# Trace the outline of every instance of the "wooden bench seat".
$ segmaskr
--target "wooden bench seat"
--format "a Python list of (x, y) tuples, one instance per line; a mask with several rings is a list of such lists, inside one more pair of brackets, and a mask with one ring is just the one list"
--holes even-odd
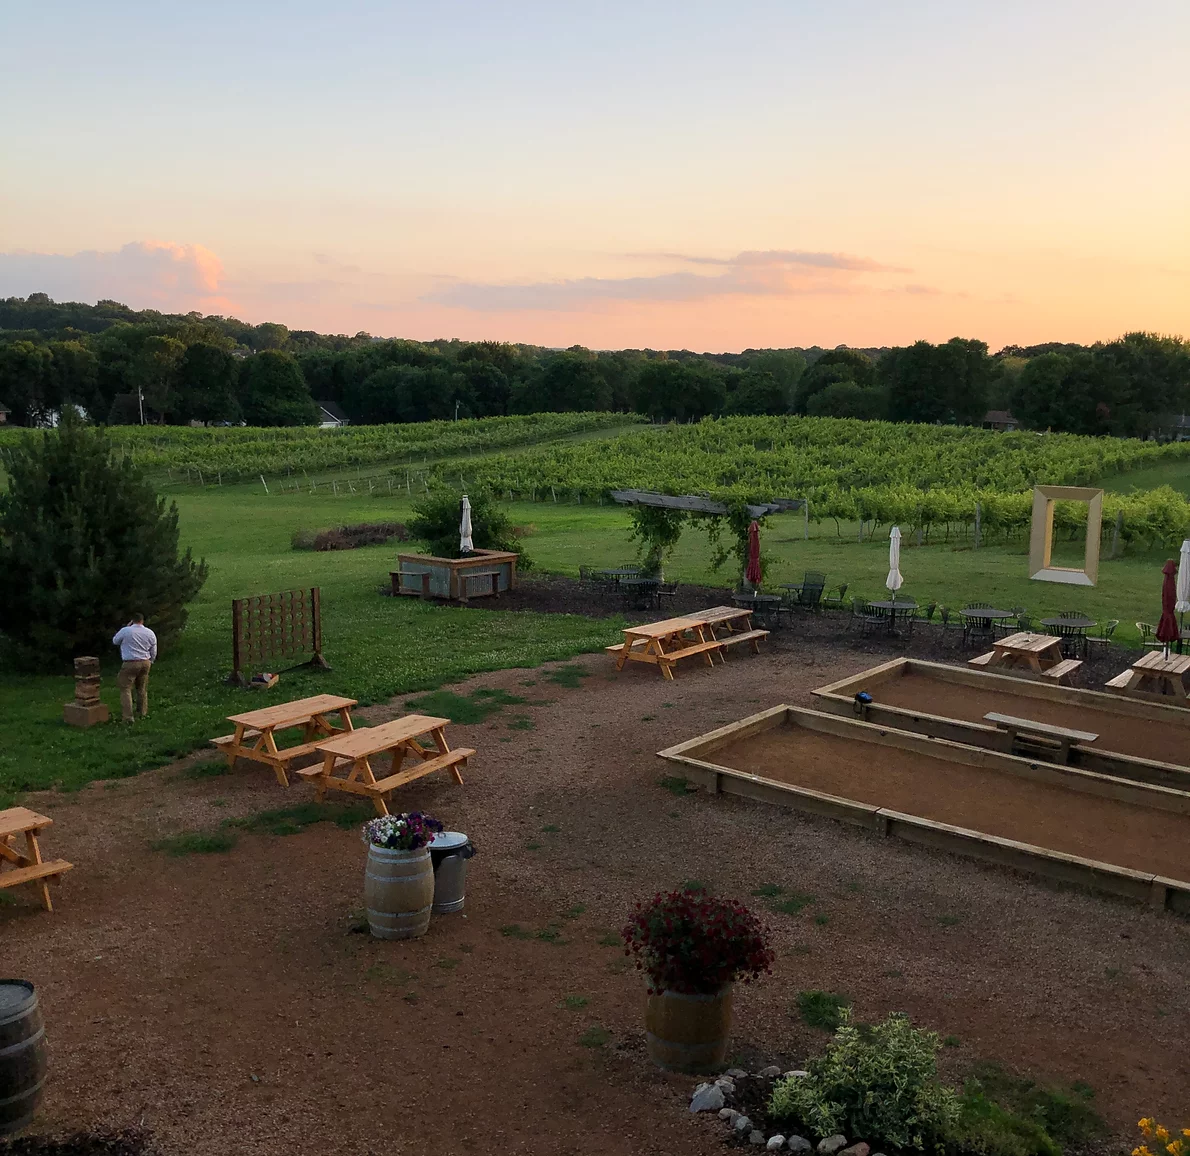
[(996, 657), (996, 652), (992, 650), (972, 658), (968, 660), (968, 665), (974, 667), (982, 667), (990, 665)]
[[(235, 734), (230, 734), (216, 737), (210, 740), (211, 744), (221, 748), (231, 745), (235, 740)], [(242, 737), (241, 742), (245, 742), (259, 736), (260, 730), (246, 729)]]
[(440, 769), (461, 764), (465, 766), (468, 758), (476, 754), (475, 749), (459, 748), (418, 763), (413, 763), (397, 773), (379, 780), (368, 788), (369, 793), (385, 793), (397, 787)]
[(698, 654), (721, 650), (724, 645), (724, 641), (706, 641), (688, 646), (680, 650), (667, 653), (659, 658), (662, 663), (667, 664)]
[(1060, 683), (1067, 684), (1082, 666), (1082, 661), (1074, 659), (1065, 659), (1042, 671), (1042, 678), (1056, 681)]
[(1105, 686), (1115, 689), (1128, 689), (1133, 677), (1134, 672), (1129, 669), (1116, 676), (1106, 682)]
[(29, 882), (60, 876), (73, 867), (70, 862), (59, 859), (0, 872), (0, 887), (10, 887)]
[(1064, 763), (1069, 761), (1070, 748), (1073, 742), (1089, 743), (1098, 740), (1099, 734), (1054, 725), (995, 712), (989, 712), (983, 716), (984, 720), (992, 723), (1007, 733), (1010, 752), (1020, 734), (1035, 740), (1041, 740), (1044, 747), (1046, 739), (1056, 742), (1060, 761)]
[(743, 643), (749, 643), (753, 653), (759, 654), (759, 642), (768, 638), (770, 631), (761, 629), (755, 629), (747, 631), (727, 634), (718, 640), (722, 647), (726, 648)]
[[(642, 649), (647, 645), (649, 640), (642, 638), (637, 638), (631, 644), (630, 649), (638, 651)], [(612, 645), (606, 646), (605, 651), (609, 653), (618, 654), (622, 653), (623, 649), (623, 643), (620, 643)]]
[(458, 581), (459, 601), (464, 602), (469, 601), (468, 582), (474, 578), (491, 578), (490, 594), (494, 599), (499, 599), (499, 582), (500, 570), (459, 570), (458, 575)]

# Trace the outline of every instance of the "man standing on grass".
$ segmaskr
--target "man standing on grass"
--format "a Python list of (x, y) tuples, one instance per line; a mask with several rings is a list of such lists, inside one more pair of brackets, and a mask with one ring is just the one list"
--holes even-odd
[(123, 662), (117, 678), (120, 693), (123, 722), (130, 724), (134, 721), (132, 690), (135, 685), (137, 693), (140, 717), (144, 718), (147, 714), (148, 701), (147, 688), (150, 669), (157, 656), (157, 639), (155, 633), (144, 625), (143, 615), (137, 614), (113, 636), (113, 645), (119, 645)]

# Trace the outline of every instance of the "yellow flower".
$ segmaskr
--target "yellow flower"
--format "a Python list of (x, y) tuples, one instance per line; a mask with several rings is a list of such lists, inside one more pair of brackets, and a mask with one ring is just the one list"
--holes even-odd
[(1175, 1141), (1166, 1145), (1166, 1152), (1171, 1156), (1181, 1156), (1182, 1152), (1182, 1145), (1180, 1141)]
[(1170, 1138), (1170, 1135), (1167, 1129), (1163, 1126), (1158, 1125), (1155, 1131), (1157, 1139), (1163, 1143), (1167, 1142)]
[(1190, 1138), (1190, 1128), (1181, 1130), (1184, 1137)]

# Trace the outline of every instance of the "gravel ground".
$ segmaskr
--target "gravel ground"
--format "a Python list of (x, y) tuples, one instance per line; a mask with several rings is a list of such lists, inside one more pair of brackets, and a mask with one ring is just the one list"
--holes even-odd
[[(241, 764), (231, 775), (194, 777), (206, 755), (71, 795), (33, 794), (27, 803), (55, 818), (43, 849), (77, 864), (56, 891), (56, 913), (41, 913), (30, 894), (0, 909), (5, 972), (37, 983), (54, 1059), (41, 1130), (48, 1133), (144, 1126), (164, 1154), (362, 1153), (709, 1154), (723, 1149), (719, 1124), (683, 1112), (691, 1081), (653, 1071), (642, 1052), (643, 984), (608, 938), (636, 899), (696, 878), (723, 894), (744, 897), (766, 882), (815, 897), (797, 916), (770, 914), (779, 959), (773, 976), (738, 993), (733, 1059), (793, 1066), (826, 1040), (789, 1015), (799, 989), (818, 988), (850, 995), (863, 1019), (900, 1009), (958, 1042), (943, 1052), (949, 1074), (979, 1059), (1094, 1088), (1099, 1109), (1123, 1138), (1140, 1115), (1190, 1115), (1190, 992), (1185, 981), (1190, 925), (1173, 917), (733, 797), (670, 793), (655, 751), (780, 701), (811, 706), (810, 689), (881, 661), (888, 649), (828, 641), (819, 622), (782, 635), (762, 657), (741, 655), (714, 669), (686, 663), (673, 683), (641, 664), (617, 675), (605, 654), (579, 660), (588, 675), (575, 690), (550, 682), (550, 668), (483, 675), (462, 688), (501, 687), (539, 704), (509, 707), (480, 725), (451, 727), (452, 742), (478, 749), (461, 788), (442, 775), (410, 785), (400, 802), (433, 813), (474, 838), (466, 916), (437, 917), (423, 940), (389, 944), (349, 930), (360, 909), (364, 850), (356, 834), (323, 822), (291, 837), (244, 834), (231, 852), (171, 858), (148, 846), (159, 836), (310, 799), (300, 781), (285, 792), (265, 769)], [(363, 722), (402, 714), (399, 702), (361, 712)]]

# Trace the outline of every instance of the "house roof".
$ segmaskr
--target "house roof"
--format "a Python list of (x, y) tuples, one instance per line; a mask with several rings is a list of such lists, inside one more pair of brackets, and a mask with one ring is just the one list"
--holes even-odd
[(1007, 424), (1017, 424), (1017, 420), (1008, 410), (988, 410), (983, 419), (984, 423)]
[(349, 418), (334, 401), (315, 401), (319, 408), (323, 411), (331, 418), (340, 422), (348, 422)]
[(0, 412), (9, 413), (11, 412), (10, 408), (2, 402), (0, 402)]

